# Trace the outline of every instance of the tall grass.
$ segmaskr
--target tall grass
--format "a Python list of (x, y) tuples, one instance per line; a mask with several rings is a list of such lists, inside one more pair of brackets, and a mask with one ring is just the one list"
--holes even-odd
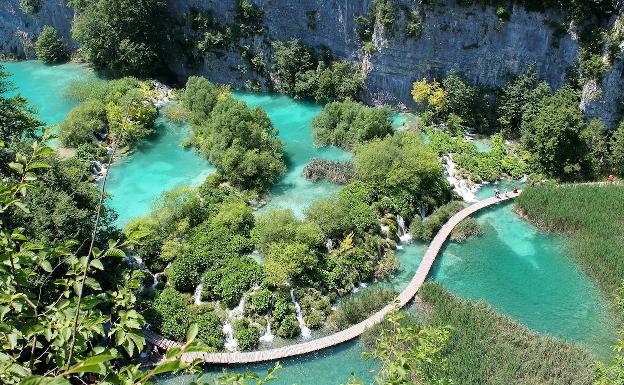
[[(454, 297), (440, 285), (428, 282), (419, 291), (420, 297), (424, 302), (425, 311), (411, 312), (408, 322), (439, 326), (450, 325), (453, 329), (445, 354), (449, 365), (448, 375), (454, 384), (469, 385), (480, 385), (491, 384), (502, 385), (513, 384), (528, 385), (545, 384), (588, 385), (592, 383), (594, 357), (582, 348), (568, 344), (551, 337), (541, 336), (507, 317), (501, 315), (484, 303), (474, 303)], [(374, 342), (381, 331), (382, 324), (365, 332), (363, 339), (369, 350), (374, 348)]]
[(526, 215), (529, 220), (538, 226), (555, 231), (564, 233), (570, 237), (569, 249), (571, 254), (575, 256), (604, 291), (613, 298), (624, 277), (624, 186), (578, 186), (537, 186), (528, 188), (516, 200), (517, 207)]
[(329, 316), (328, 323), (329, 328), (333, 330), (341, 330), (358, 323), (364, 320), (393, 301), (397, 294), (396, 290), (380, 287), (374, 287), (363, 291), (360, 295), (355, 295), (345, 300), (336, 311)]

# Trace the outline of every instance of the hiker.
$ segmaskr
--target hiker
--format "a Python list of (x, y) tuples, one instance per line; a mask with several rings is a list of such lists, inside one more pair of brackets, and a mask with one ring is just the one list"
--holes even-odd
[(500, 191), (497, 186), (494, 191), (494, 194), (495, 198), (500, 198)]
[(508, 188), (505, 188), (504, 193), (504, 195), (507, 199), (508, 195)]
[(609, 184), (613, 184), (614, 183), (614, 179), (615, 179), (613, 175), (609, 175), (607, 179), (607, 181)]
[(518, 189), (517, 186), (514, 186), (513, 193), (516, 194), (518, 193)]

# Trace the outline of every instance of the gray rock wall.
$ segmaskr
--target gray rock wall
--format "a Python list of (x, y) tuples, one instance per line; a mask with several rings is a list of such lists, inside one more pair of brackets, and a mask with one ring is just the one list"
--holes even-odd
[(65, 39), (69, 46), (76, 46), (71, 39), (71, 26), (74, 14), (73, 10), (66, 6), (66, 0), (43, 0), (41, 9), (36, 15), (25, 14), (19, 6), (20, 0), (1, 0), (0, 9), (0, 52), (6, 57), (17, 58), (22, 59), (26, 58), (30, 59), (36, 57), (33, 46), (39, 34), (45, 25), (52, 25)]
[[(412, 81), (422, 78), (443, 77), (453, 69), (473, 83), (488, 87), (502, 86), (509, 77), (524, 72), (529, 65), (535, 63), (540, 76), (556, 88), (563, 83), (566, 69), (577, 61), (578, 44), (570, 34), (557, 38), (549, 22), (559, 19), (558, 15), (527, 12), (522, 6), (514, 6), (509, 21), (501, 22), (492, 8), (457, 6), (453, 0), (434, 6), (421, 8), (424, 19), (422, 35), (418, 38), (406, 38), (404, 31), (407, 20), (404, 11), (399, 12), (399, 17), (389, 32), (377, 27), (375, 33), (376, 52), (366, 55), (361, 52), (354, 19), (358, 15), (367, 14), (372, 0), (252, 0), (265, 11), (266, 34), (242, 42), (266, 57), (270, 57), (270, 41), (297, 38), (314, 47), (328, 47), (337, 58), (363, 62), (367, 73), (366, 89), (363, 96), (368, 102), (409, 108), (413, 105), (410, 93)], [(70, 34), (73, 11), (64, 5), (66, 0), (44, 0), (41, 12), (34, 16), (24, 14), (19, 8), (19, 0), (2, 0), (0, 7), (0, 51), (33, 58), (34, 52), (29, 45), (36, 37), (44, 25), (51, 24), (70, 41)], [(259, 75), (248, 69), (237, 51), (205, 55), (198, 67), (188, 67), (182, 58), (174, 57), (168, 59), (174, 72), (183, 78), (192, 74), (202, 74), (217, 82), (231, 83), (236, 87), (242, 87), (248, 79), (260, 80)], [(601, 116), (611, 125), (619, 118), (617, 100), (624, 86), (622, 75), (624, 64), (618, 63), (606, 75), (599, 93), (585, 92), (593, 98), (585, 98), (582, 105), (589, 116)], [(234, 23), (232, 12), (235, 0), (170, 0), (174, 14), (183, 15), (192, 7), (212, 10), (221, 24)], [(402, 10), (416, 7), (414, 0), (400, 0)], [(316, 28), (309, 28), (309, 11), (316, 11)]]

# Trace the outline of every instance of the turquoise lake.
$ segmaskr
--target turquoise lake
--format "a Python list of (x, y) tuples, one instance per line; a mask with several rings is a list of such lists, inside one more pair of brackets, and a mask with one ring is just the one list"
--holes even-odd
[[(539, 230), (525, 222), (514, 213), (511, 205), (503, 205), (477, 215), (477, 220), (485, 226), (485, 236), (461, 244), (449, 243), (435, 266), (431, 278), (442, 283), (454, 293), (472, 300), (484, 300), (501, 312), (539, 332), (583, 344), (603, 358), (609, 354), (609, 346), (617, 336), (605, 299), (588, 278), (567, 255), (563, 238)], [(193, 151), (184, 149), (178, 144), (187, 136), (188, 128), (159, 118), (158, 125), (160, 134), (114, 165), (109, 178), (110, 205), (120, 213), (119, 225), (146, 212), (159, 194), (175, 186), (199, 184), (214, 169)], [(345, 160), (350, 154), (335, 148), (317, 149), (312, 144), (310, 120), (322, 109), (319, 105), (297, 101), (287, 97), (263, 94), (235, 93), (236, 97), (251, 105), (265, 108), (285, 143), (288, 172), (272, 191), (272, 197), (267, 207), (291, 207), (299, 216), (312, 200), (338, 191), (339, 187), (329, 183), (312, 183), (299, 176), (303, 167), (313, 156)], [(39, 118), (48, 124), (58, 123), (75, 104), (63, 96), (71, 81), (95, 75), (80, 65), (71, 64), (49, 67), (36, 61), (4, 63), (18, 89), (39, 110)], [(324, 352), (286, 361), (276, 384), (308, 383), (321, 384), (338, 384), (346, 382), (352, 372), (365, 381), (371, 381), (370, 368), (375, 364), (361, 360), (362, 349), (357, 341)], [(417, 243), (405, 247), (398, 255), (403, 268), (391, 284), (399, 289), (409, 282), (427, 246)], [(479, 198), (491, 196), (494, 186), (487, 186), (478, 193)], [(263, 371), (269, 365), (257, 365), (232, 369)], [(181, 377), (165, 382), (180, 384), (189, 380)], [(513, 182), (503, 185), (511, 189)], [(394, 123), (401, 124), (400, 117)]]

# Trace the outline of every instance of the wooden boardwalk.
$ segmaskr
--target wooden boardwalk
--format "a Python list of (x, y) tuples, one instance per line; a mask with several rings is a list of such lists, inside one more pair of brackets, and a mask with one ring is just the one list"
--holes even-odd
[[(189, 361), (199, 359), (205, 363), (218, 364), (242, 364), (276, 360), (310, 353), (338, 345), (356, 338), (361, 335), (364, 331), (380, 322), (394, 309), (403, 307), (413, 299), (419, 289), (425, 281), (439, 253), (454, 227), (467, 217), (482, 209), (516, 197), (522, 192), (516, 194), (510, 193), (506, 196), (501, 195), (501, 198), (489, 198), (468, 206), (453, 216), (440, 230), (430, 244), (414, 276), (409, 284), (398, 296), (394, 302), (388, 305), (365, 320), (344, 330), (328, 336), (297, 344), (273, 349), (244, 352), (218, 353), (198, 352), (188, 353), (184, 355), (183, 359)], [(160, 348), (165, 350), (182, 344), (167, 339), (150, 331), (145, 331), (145, 337), (147, 341)]]

